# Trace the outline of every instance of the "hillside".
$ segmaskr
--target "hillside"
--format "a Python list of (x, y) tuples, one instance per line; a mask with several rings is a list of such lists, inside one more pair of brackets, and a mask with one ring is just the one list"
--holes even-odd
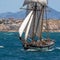
[[(23, 21), (24, 20), (13, 20), (9, 19), (11, 20), (0, 20), (0, 31), (15, 32), (18, 32), (19, 28), (21, 25)], [(60, 32), (60, 20), (56, 20), (50, 19), (48, 21), (48, 27), (50, 28), (48, 28), (50, 32)], [(47, 31), (46, 28), (46, 20), (44, 20), (43, 27), (43, 31)]]

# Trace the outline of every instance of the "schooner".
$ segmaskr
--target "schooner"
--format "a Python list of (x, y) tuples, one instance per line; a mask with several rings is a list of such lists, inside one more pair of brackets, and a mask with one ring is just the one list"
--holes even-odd
[[(48, 35), (47, 33), (47, 38), (43, 39), (45, 38), (42, 38), (43, 26), (44, 19), (44, 15), (46, 11), (47, 4), (47, 0), (25, 0), (23, 6), (27, 5), (28, 6), (29, 4), (30, 8), (31, 9), (27, 8), (28, 11), (29, 9), (29, 13), (28, 14), (21, 25), (19, 29), (19, 36), (25, 50), (30, 49), (42, 50), (46, 50), (51, 49), (54, 45), (55, 41), (54, 43), (54, 40), (50, 39), (48, 36)], [(47, 16), (46, 19), (46, 28), (47, 30), (45, 31), (49, 32), (48, 29), (49, 31), (48, 26), (47, 22), (48, 23), (47, 21)], [(24, 38), (23, 36), (24, 34)], [(37, 38), (36, 39), (36, 37), (37, 37)]]

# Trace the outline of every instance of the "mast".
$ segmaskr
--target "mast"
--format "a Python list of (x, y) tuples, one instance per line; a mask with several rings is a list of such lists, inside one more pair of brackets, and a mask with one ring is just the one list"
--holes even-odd
[(37, 22), (36, 30), (36, 34), (40, 39), (40, 30), (42, 29), (40, 29), (42, 17), (42, 13), (43, 7), (41, 7), (40, 11), (38, 17), (39, 15)]
[(42, 35), (43, 23), (44, 11), (44, 6), (42, 6), (40, 12), (40, 13), (37, 24), (36, 30), (36, 34), (39, 38), (41, 41)]
[(40, 40), (42, 39), (42, 35), (43, 23), (44, 11), (44, 7), (43, 5), (42, 10), (40, 22), (40, 38), (39, 36)]
[(46, 20), (46, 28), (47, 32), (46, 30), (47, 36), (47, 40), (49, 37), (49, 27), (48, 29), (49, 24), (48, 26), (47, 15), (46, 8), (45, 8)]
[(38, 3), (34, 3), (34, 12), (33, 16), (34, 14), (33, 19), (32, 31), (32, 41), (34, 38), (35, 34), (34, 30), (35, 28), (35, 24), (36, 16), (37, 4)]

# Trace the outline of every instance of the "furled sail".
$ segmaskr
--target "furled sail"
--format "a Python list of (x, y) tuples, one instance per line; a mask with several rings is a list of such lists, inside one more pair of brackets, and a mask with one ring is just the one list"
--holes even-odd
[(28, 35), (31, 25), (33, 18), (33, 13), (28, 24), (25, 36), (25, 40), (27, 40)]
[(35, 2), (39, 3), (43, 5), (47, 5), (47, 0), (25, 0), (23, 5), (29, 4), (30, 3)]
[(29, 21), (30, 16), (32, 15), (33, 11), (31, 11), (27, 16), (19, 29), (19, 31), (20, 37), (21, 37), (24, 31), (24, 30), (26, 27)]

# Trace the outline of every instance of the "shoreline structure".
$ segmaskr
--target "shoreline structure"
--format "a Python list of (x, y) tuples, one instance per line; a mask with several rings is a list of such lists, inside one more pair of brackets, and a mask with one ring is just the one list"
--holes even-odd
[[(21, 25), (23, 21), (22, 19), (16, 19), (10, 18), (8, 19), (0, 19), (0, 32), (18, 32), (18, 30)], [(49, 19), (48, 22), (48, 27), (50, 28), (48, 28), (50, 32), (60, 32), (60, 20), (53, 19)], [(43, 31), (47, 31), (46, 28), (46, 23), (45, 25), (46, 20), (44, 20), (43, 27)]]

